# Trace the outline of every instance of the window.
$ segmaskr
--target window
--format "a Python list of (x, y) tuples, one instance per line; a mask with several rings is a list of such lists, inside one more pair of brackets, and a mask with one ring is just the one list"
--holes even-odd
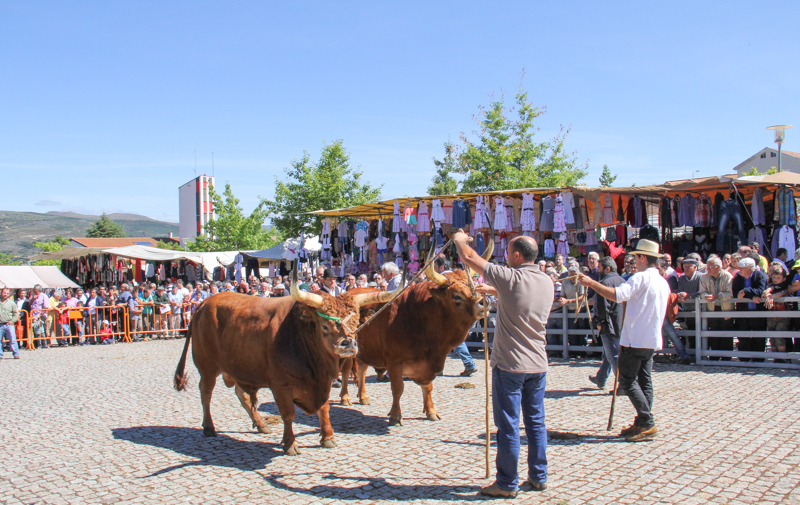
[(771, 156), (769, 156), (773, 158), (778, 156), (777, 155), (775, 152), (774, 152), (770, 153)]
[(762, 153), (760, 157), (763, 159), (764, 158), (766, 158), (766, 153)]

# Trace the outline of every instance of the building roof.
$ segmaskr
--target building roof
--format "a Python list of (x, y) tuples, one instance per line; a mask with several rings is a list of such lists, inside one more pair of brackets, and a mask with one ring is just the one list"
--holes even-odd
[[(737, 172), (749, 170), (752, 164), (753, 160), (759, 158), (762, 153), (768, 152), (775, 153), (777, 156), (778, 150), (771, 147), (765, 147), (757, 152), (747, 159), (735, 166), (734, 169)], [(782, 155), (783, 155), (800, 159), (800, 153), (791, 151), (781, 150)]]
[(790, 151), (782, 150), (781, 152), (786, 155), (798, 158), (800, 158), (800, 153)]
[(157, 240), (151, 237), (133, 237), (111, 238), (91, 238), (79, 237), (77, 238), (70, 238), (71, 241), (84, 247), (103, 248), (121, 247), (135, 245), (149, 245), (153, 246), (157, 245)]

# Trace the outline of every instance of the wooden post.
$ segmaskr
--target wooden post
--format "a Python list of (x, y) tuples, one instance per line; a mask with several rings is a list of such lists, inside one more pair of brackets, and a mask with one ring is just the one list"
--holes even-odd
[(490, 450), (491, 440), (490, 409), (489, 357), (488, 332), (488, 318), (489, 308), (487, 303), (486, 294), (483, 295), (484, 315), (483, 321), (484, 325), (484, 349), (485, 371), (485, 423), (486, 433), (485, 456), (485, 468), (486, 466), (485, 478), (489, 479), (491, 475), (490, 461), (491, 449)]

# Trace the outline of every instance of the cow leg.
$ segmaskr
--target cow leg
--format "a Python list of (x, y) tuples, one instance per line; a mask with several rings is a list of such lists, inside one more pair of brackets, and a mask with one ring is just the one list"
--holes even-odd
[(402, 370), (402, 366), (391, 368), (389, 368), (390, 380), (391, 388), (393, 397), (393, 401), (391, 409), (389, 413), (389, 426), (402, 425), (402, 417), (400, 405), (400, 399), (404, 390), (404, 386)]
[(296, 414), (292, 391), (291, 389), (276, 388), (272, 390), (275, 401), (277, 405), (284, 424), (284, 428), (283, 437), (281, 442), (285, 453), (290, 456), (294, 456), (300, 454), (293, 431), (293, 423)]
[(369, 405), (370, 403), (369, 397), (368, 397), (366, 392), (365, 383), (368, 366), (364, 363), (360, 363), (357, 367), (357, 385), (359, 401), (360, 405)]
[(202, 424), (203, 428), (203, 434), (207, 437), (216, 436), (216, 433), (211, 416), (210, 405), (212, 395), (216, 382), (216, 376), (212, 375), (201, 375), (199, 386), (201, 397), (201, 401), (203, 409), (203, 420)]
[(433, 403), (432, 396), (432, 381), (426, 385), (421, 385), (423, 400), (423, 412), (426, 413), (428, 419), (432, 421), (437, 421), (441, 419)]
[(252, 421), (253, 425), (260, 433), (265, 434), (271, 433), (271, 430), (257, 410), (258, 401), (257, 400), (257, 389), (250, 387), (247, 391), (238, 384), (235, 384), (235, 392), (240, 401), (241, 405), (245, 409)]
[(330, 407), (329, 402), (327, 402), (319, 409), (318, 414), (321, 431), (321, 445), (325, 448), (335, 448), (337, 446), (334, 440), (334, 434), (330, 419), (329, 413)]
[(342, 384), (340, 394), (340, 401), (342, 406), (352, 406), (348, 389), (348, 385), (350, 376), (353, 366), (354, 358), (347, 358), (342, 360), (341, 370), (342, 380)]

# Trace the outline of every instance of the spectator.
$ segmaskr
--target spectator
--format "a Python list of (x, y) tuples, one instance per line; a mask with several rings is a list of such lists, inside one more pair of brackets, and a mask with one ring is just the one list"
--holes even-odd
[(48, 302), (50, 311), (48, 313), (46, 323), (46, 333), (48, 337), (55, 336), (57, 342), (59, 346), (66, 346), (67, 342), (63, 338), (59, 338), (61, 331), (60, 327), (58, 327), (57, 320), (58, 315), (56, 309), (62, 298), (63, 293), (59, 288), (53, 292), (53, 296), (49, 298)]
[(330, 269), (325, 269), (324, 273), (322, 290), (333, 296), (338, 296), (342, 294), (342, 290), (337, 283), (336, 278), (333, 274)]
[(399, 267), (396, 263), (392, 262), (387, 262), (382, 265), (382, 273), (384, 277), (387, 281), (387, 285), (386, 289), (390, 291), (396, 290), (400, 285), (402, 278)]
[(270, 297), (270, 286), (266, 281), (262, 281), (260, 285), (260, 296), (265, 298)]
[(769, 263), (767, 259), (763, 256), (759, 254), (760, 246), (759, 242), (750, 242), (749, 245), (752, 252), (758, 255), (758, 259), (757, 264), (762, 271), (766, 273), (769, 267)]
[(109, 320), (102, 320), (102, 326), (99, 333), (101, 342), (101, 344), (112, 344), (115, 342), (113, 334)]
[[(19, 314), (18, 326), (22, 328), (19, 336), (20, 339), (25, 340), (29, 339), (28, 330), (28, 319), (30, 311), (30, 301), (27, 297), (27, 290), (23, 289), (18, 289), (15, 302), (18, 308)], [(34, 345), (41, 346), (42, 342), (34, 342)]]
[[(579, 296), (583, 295), (585, 288), (576, 281), (580, 270), (579, 264), (574, 260), (569, 263), (567, 271), (567, 276), (560, 278), (557, 285), (554, 283), (554, 289), (559, 292), (556, 301), (563, 311), (571, 312), (570, 308), (565, 306), (569, 304), (577, 304)], [(567, 318), (568, 324), (568, 329), (588, 329), (588, 318), (585, 319), (581, 318), (576, 321), (575, 317), (570, 316)], [(568, 336), (568, 341), (569, 345), (586, 346), (586, 335), (573, 334)], [(588, 307), (583, 306), (580, 313), (587, 314)]]
[(88, 300), (88, 297), (84, 290), (80, 288), (79, 288), (75, 290), (75, 295), (79, 302), (83, 303), (84, 308), (85, 307)]
[[(768, 272), (770, 281), (758, 301), (763, 301), (765, 309), (773, 311), (784, 311), (789, 309), (788, 303), (774, 300), (786, 296), (789, 286), (789, 280), (784, 268), (784, 264), (776, 260), (770, 267)], [(780, 332), (789, 331), (791, 319), (786, 317), (771, 317), (767, 319), (766, 326), (768, 331), (778, 331)], [(771, 350), (774, 352), (787, 352), (786, 337), (770, 338)], [(775, 363), (784, 363), (787, 361), (780, 359), (776, 359)]]
[(219, 293), (219, 289), (217, 285), (215, 284), (210, 287), (208, 296), (212, 296)]
[(705, 273), (706, 269), (706, 264), (704, 264), (701, 256), (697, 253), (691, 253), (687, 255), (687, 259), (692, 259), (696, 261), (697, 263), (697, 271), (701, 274)]
[(184, 294), (182, 301), (182, 310), (183, 322), (184, 328), (188, 329), (190, 322), (192, 314), (192, 305), (191, 300), (189, 294)]
[[(672, 342), (674, 348), (678, 356), (678, 364), (689, 364), (691, 360), (683, 342), (677, 332), (675, 325), (676, 318), (678, 311), (678, 304), (677, 306), (678, 295), (672, 291), (672, 286), (670, 286), (671, 291), (667, 300), (667, 308), (661, 330), (663, 346), (661, 347), (666, 347), (666, 339)], [(668, 277), (667, 272), (668, 263), (665, 258), (661, 258), (656, 262), (656, 267), (660, 275), (667, 279), (669, 285), (669, 279), (675, 277)], [(675, 283), (677, 287), (677, 281)]]
[(625, 282), (636, 272), (636, 264), (634, 256), (631, 254), (626, 254), (624, 259), (624, 263), (625, 267), (621, 276)]
[(368, 280), (368, 276), (365, 274), (360, 274), (358, 278), (358, 280), (363, 281), (364, 285), (365, 287), (369, 281)]
[[(738, 312), (750, 312), (763, 310), (763, 305), (754, 300), (761, 297), (766, 287), (766, 277), (764, 273), (757, 269), (755, 259), (746, 257), (739, 261), (738, 266), (740, 271), (732, 281), (732, 295), (740, 300), (747, 299), (753, 300), (748, 303), (737, 303), (734, 309)], [(751, 317), (745, 318), (736, 317), (735, 322), (738, 331), (748, 331), (763, 332), (766, 326), (764, 318)], [(760, 337), (745, 337), (738, 340), (738, 351), (748, 351), (761, 352), (765, 351), (766, 338)], [(763, 361), (763, 358), (741, 357), (740, 361)]]
[[(83, 346), (87, 344), (87, 341), (85, 337), (85, 333), (84, 312), (80, 310), (76, 310), (74, 316), (70, 316), (73, 322), (75, 329), (75, 334), (77, 338), (78, 345)], [(76, 308), (80, 309), (84, 307), (84, 303), (78, 300), (78, 304)]]
[(61, 301), (57, 306), (57, 324), (59, 325), (62, 338), (66, 343), (67, 337), (71, 337), (69, 314), (69, 310), (65, 302)]
[[(684, 273), (678, 277), (677, 299), (680, 304), (681, 311), (686, 312), (693, 312), (695, 308), (694, 299), (699, 295), (699, 284), (701, 275), (698, 271), (699, 262), (689, 254), (682, 262), (682, 268)], [(695, 330), (695, 320), (692, 318), (686, 318), (682, 320), (681, 326), (690, 330)], [(695, 337), (687, 337), (687, 348), (695, 348)], [(691, 302), (686, 300), (692, 300)]]
[[(595, 376), (589, 376), (589, 380), (600, 389), (605, 389), (606, 382), (611, 372), (617, 373), (617, 363), (624, 311), (621, 304), (599, 296), (595, 304), (595, 313), (596, 321), (602, 341), (603, 351), (602, 363)], [(606, 256), (600, 260), (598, 271), (600, 275), (600, 283), (604, 286), (616, 288), (624, 283), (623, 279), (617, 272), (617, 263), (613, 258)]]
[(2, 341), (5, 337), (9, 340), (11, 351), (14, 359), (20, 359), (19, 349), (16, 337), (16, 332), (15, 328), (16, 324), (19, 319), (19, 310), (16, 303), (11, 297), (11, 291), (7, 288), (0, 289), (0, 360), (3, 356), (3, 348)]
[[(722, 263), (722, 268), (730, 273), (732, 273), (730, 271), (732, 260), (732, 255), (728, 253), (727, 253), (723, 255), (721, 259)], [(734, 275), (736, 274), (731, 274)]]
[(789, 270), (789, 266), (787, 265), (788, 257), (788, 251), (784, 248), (777, 248), (776, 255), (772, 262), (778, 262), (783, 265), (787, 273)]
[(46, 333), (46, 326), (45, 322), (50, 303), (49, 302), (49, 298), (43, 291), (42, 286), (38, 284), (34, 286), (31, 299), (31, 319), (33, 324), (39, 321), (42, 322), (41, 326), (37, 325), (37, 328), (41, 330), (40, 335), (35, 335), (35, 339), (40, 342), (41, 342), (43, 347), (49, 347), (51, 343), (49, 337)]
[[(728, 301), (732, 298), (731, 283), (733, 278), (729, 272), (724, 269), (722, 261), (717, 256), (710, 256), (707, 263), (707, 272), (701, 276), (699, 286), (699, 298), (706, 302), (706, 311), (714, 311), (717, 306), (723, 311), (734, 311), (734, 304)], [(733, 337), (709, 337), (707, 341), (710, 350), (721, 351), (733, 351)], [(729, 331), (733, 329), (733, 319), (729, 318), (707, 318), (707, 329), (711, 331)], [(713, 356), (709, 359), (716, 361), (720, 360), (720, 356)], [(731, 357), (721, 357), (725, 361), (729, 361)]]
[(136, 300), (131, 291), (131, 286), (124, 282), (120, 287), (121, 291), (116, 303), (119, 307), (123, 308), (127, 306), (128, 310), (129, 324), (129, 329), (131, 333), (131, 338), (134, 340), (138, 340), (134, 332), (136, 328), (136, 323), (137, 319), (135, 310), (136, 306)]
[(138, 304), (141, 309), (141, 316), (140, 321), (143, 340), (150, 341), (149, 333), (152, 329), (153, 305), (153, 297), (148, 285), (143, 291), (142, 294), (138, 299)]
[(156, 292), (153, 298), (155, 316), (154, 317), (155, 325), (154, 330), (159, 332), (158, 337), (165, 339), (169, 337), (169, 323), (171, 308), (169, 296), (165, 293), (165, 285), (161, 285), (156, 288)]
[(286, 292), (286, 287), (283, 283), (279, 283), (273, 287), (273, 296), (278, 297), (280, 297), (285, 296)]
[(171, 322), (170, 326), (172, 330), (172, 338), (179, 338), (182, 325), (182, 311), (183, 295), (179, 292), (179, 288), (176, 284), (167, 287), (171, 287), (171, 291), (168, 296), (171, 312)]
[(661, 257), (667, 262), (667, 267), (666, 272), (667, 276), (670, 276), (675, 275), (677, 278), (677, 274), (675, 270), (672, 266), (672, 258), (670, 254), (666, 253)]
[(561, 254), (557, 254), (556, 257), (555, 267), (556, 273), (560, 276), (567, 273), (567, 267), (564, 261), (564, 256)]

